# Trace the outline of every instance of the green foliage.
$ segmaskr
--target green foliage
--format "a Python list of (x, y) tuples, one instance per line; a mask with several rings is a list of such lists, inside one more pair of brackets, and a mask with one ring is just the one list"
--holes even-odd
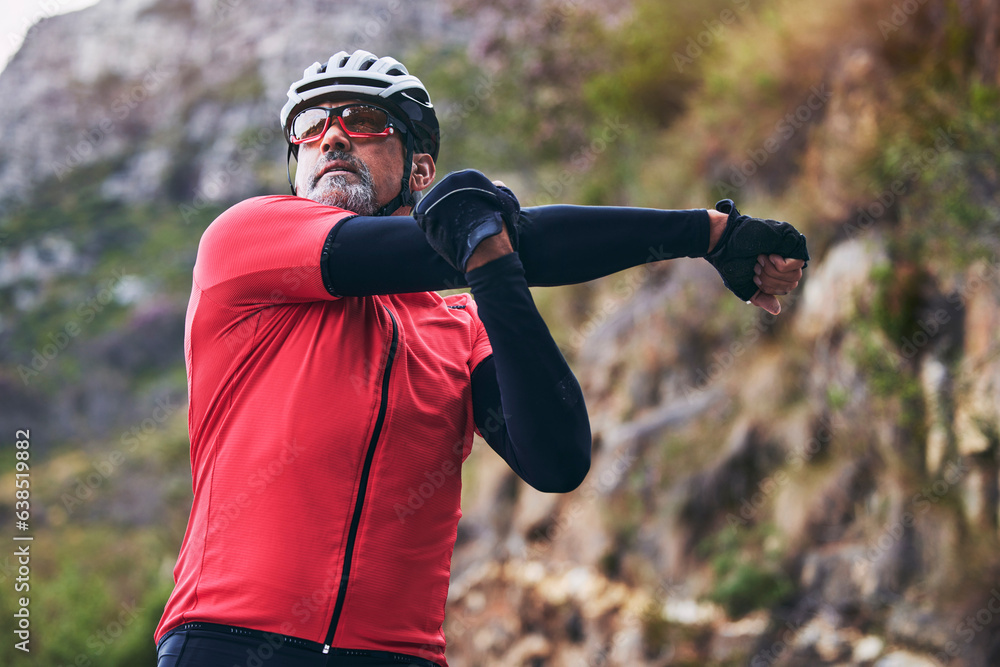
[(686, 97), (702, 76), (703, 56), (718, 47), (735, 28), (748, 3), (725, 0), (711, 0), (695, 3), (666, 3), (653, 0), (639, 0), (633, 4), (633, 11), (625, 23), (609, 35), (604, 52), (606, 63), (587, 83), (586, 91), (589, 102), (605, 113), (624, 115), (633, 120), (644, 120), (664, 128), (686, 108)]
[[(799, 211), (807, 225), (825, 225), (823, 203), (849, 208), (899, 189), (876, 226), (887, 236), (894, 263), (874, 272), (872, 309), (846, 328), (847, 352), (865, 382), (872, 415), (887, 416), (920, 442), (922, 396), (914, 365), (899, 353), (901, 340), (914, 333), (923, 282), (930, 276), (958, 271), (974, 258), (992, 258), (1000, 247), (1000, 91), (977, 76), (975, 31), (962, 23), (958, 5), (939, 2), (941, 26), (917, 17), (888, 40), (880, 39), (866, 7), (880, 12), (892, 4), (850, 0), (750, 3), (719, 29), (722, 12), (744, 4), (733, 0), (670, 3), (636, 0), (612, 15), (603, 3), (546, 1), (493, 3), (461, 0), (470, 12), (483, 5), (499, 17), (474, 59), (464, 47), (429, 45), (406, 63), (429, 85), (445, 134), (439, 173), (470, 166), (523, 179), (522, 202), (632, 203), (665, 207), (700, 206), (732, 180), (733, 169), (775, 134), (778, 121), (807, 101), (810, 88), (824, 82), (851, 80), (845, 95), (812, 115), (737, 191), (760, 209)], [(198, 151), (178, 138), (166, 199), (129, 205), (103, 199), (101, 185), (123, 165), (121, 160), (81, 167), (44, 185), (37, 200), (0, 213), (3, 248), (16, 250), (50, 235), (67, 239), (78, 249), (81, 271), (0, 289), (4, 334), (4, 373), (72, 319), (118, 270), (140, 277), (156, 297), (172, 304), (186, 299), (198, 238), (222, 207), (191, 201)], [(153, 664), (151, 635), (171, 585), (160, 568), (176, 554), (190, 493), (184, 433), (170, 431), (149, 444), (153, 463), (168, 472), (166, 526), (124, 530), (101, 523), (50, 526), (40, 546), (32, 611), (39, 624), (31, 664), (70, 664), (81, 654), (104, 666)], [(715, 576), (708, 596), (735, 617), (785, 601), (793, 587), (764, 522), (705, 541), (701, 552)], [(622, 492), (608, 497), (604, 519), (614, 543), (599, 565), (610, 576), (630, 574), (630, 559), (651, 512), (637, 465)], [(848, 97), (871, 97), (876, 126), (870, 153), (838, 154), (822, 137), (824, 115)], [(700, 443), (724, 441), (729, 421), (705, 419), (694, 439), (671, 432), (660, 445), (666, 486), (709, 464), (717, 451)], [(595, 318), (585, 301), (607, 291), (575, 286), (536, 293), (559, 342), (576, 351), (579, 329)], [(707, 356), (751, 315), (729, 296), (690, 326)], [(73, 348), (33, 388), (53, 402), (60, 388), (78, 383), (89, 369)], [(215, 101), (242, 103), (263, 97), (263, 82), (255, 66), (214, 90)], [(655, 656), (683, 633), (657, 613), (644, 617), (642, 634), (646, 655)], [(79, 341), (112, 333), (129, 322), (133, 306), (113, 301)], [(136, 372), (129, 389), (184, 383), (180, 362), (165, 371)], [(878, 67), (852, 81), (846, 59), (857, 48), (891, 71), (888, 77)], [(111, 643), (101, 639), (133, 600), (140, 609)], [(97, 81), (92, 98), (107, 98), (127, 81), (110, 73)], [(845, 390), (833, 388), (825, 398), (834, 411), (849, 403)], [(23, 664), (9, 642), (0, 647), (0, 664)], [(187, 2), (155, 5), (154, 12), (190, 10)], [(0, 596), (0, 613), (13, 613), (11, 596)], [(824, 165), (807, 169), (810, 149)], [(847, 106), (837, 123), (853, 122)]]
[(143, 289), (141, 304), (183, 304), (190, 292), (191, 272), (201, 231), (220, 210), (220, 206), (202, 206), (198, 218), (186, 223), (178, 206), (164, 200), (132, 205), (105, 199), (101, 193), (102, 180), (112, 173), (117, 163), (111, 162), (80, 168), (66, 176), (61, 184), (55, 178), (42, 189), (45, 194), (5, 212), (0, 219), (9, 250), (43, 249), (52, 238), (73, 248), (70, 266), (39, 279), (25, 279), (0, 288), (0, 309), (4, 313), (5, 343), (0, 359), (6, 367), (6, 373), (19, 380), (40, 352), (49, 360), (41, 373), (26, 378), (30, 390), (51, 396), (79, 382), (87, 364), (80, 352), (89, 341), (126, 331), (134, 306), (120, 290), (129, 280)]
[(216, 89), (217, 99), (228, 104), (257, 100), (263, 97), (266, 93), (265, 85), (256, 65), (252, 63), (232, 79)]
[(755, 609), (770, 608), (784, 601), (795, 589), (793, 582), (780, 566), (780, 553), (765, 546), (771, 530), (767, 524), (762, 523), (751, 529), (739, 530), (727, 529), (708, 539), (699, 547), (702, 554), (709, 556), (715, 578), (713, 587), (706, 597), (724, 608), (731, 619), (740, 618)]
[[(151, 529), (123, 533), (92, 524), (36, 532), (32, 550), (30, 590), (20, 593), (30, 598), (31, 652), (27, 657), (6, 641), (0, 647), (0, 663), (7, 665), (73, 665), (86, 664), (119, 667), (155, 663), (155, 653), (152, 636), (170, 589), (158, 576), (159, 558), (150, 559), (142, 547), (150, 545)], [(14, 596), (0, 596), (0, 612), (10, 618), (16, 603)]]
[(915, 265), (901, 261), (898, 265), (888, 262), (878, 266), (872, 271), (871, 279), (876, 291), (872, 313), (874, 320), (889, 340), (898, 344), (913, 331), (917, 320), (916, 313), (920, 303), (920, 291), (922, 276)]
[(671, 631), (671, 624), (665, 619), (660, 611), (657, 609), (643, 615), (642, 634), (642, 639), (645, 655), (651, 658), (660, 655), (669, 643)]

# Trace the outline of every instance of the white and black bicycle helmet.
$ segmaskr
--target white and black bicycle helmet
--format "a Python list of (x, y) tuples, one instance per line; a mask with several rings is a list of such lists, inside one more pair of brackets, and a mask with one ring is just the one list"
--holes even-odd
[[(358, 50), (351, 54), (341, 50), (324, 63), (316, 62), (304, 70), (303, 78), (292, 84), (287, 93), (288, 99), (281, 111), (280, 118), (285, 138), (289, 140), (291, 123), (300, 111), (321, 102), (340, 99), (355, 99), (370, 101), (381, 106), (407, 125), (405, 134), (406, 154), (403, 181), (400, 194), (378, 213), (386, 216), (400, 206), (414, 204), (414, 199), (408, 184), (413, 152), (428, 153), (437, 161), (440, 143), (440, 128), (430, 97), (422, 83), (417, 77), (409, 74), (404, 65), (390, 57), (379, 57), (367, 51)], [(289, 142), (289, 156), (297, 154), (297, 146)]]

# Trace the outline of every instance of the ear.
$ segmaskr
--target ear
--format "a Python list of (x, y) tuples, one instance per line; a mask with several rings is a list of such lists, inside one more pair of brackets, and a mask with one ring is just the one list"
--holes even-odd
[(414, 153), (412, 163), (409, 185), (412, 192), (418, 192), (423, 190), (429, 186), (433, 181), (436, 173), (436, 169), (433, 158), (430, 154), (422, 153)]

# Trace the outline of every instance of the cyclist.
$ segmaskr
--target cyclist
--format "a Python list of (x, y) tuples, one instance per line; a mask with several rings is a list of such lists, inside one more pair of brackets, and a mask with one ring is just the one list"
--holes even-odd
[[(581, 390), (531, 300), (528, 284), (566, 284), (588, 280), (657, 258), (708, 257), (735, 293), (775, 312), (776, 298), (797, 286), (806, 257), (804, 239), (790, 225), (741, 216), (729, 200), (715, 209), (682, 211), (566, 206), (521, 209), (512, 192), (473, 170), (448, 176), (417, 204), (415, 196), (434, 181), (440, 133), (430, 97), (419, 80), (393, 59), (357, 50), (311, 65), (290, 88), (280, 119), (297, 165), (291, 196), (256, 197), (231, 207), (209, 226), (199, 244), (185, 334), (194, 501), (174, 574), (176, 583), (157, 630), (158, 667), (217, 665), (446, 665), (443, 623), (450, 565), (460, 511), (461, 467), (477, 430), (522, 479), (543, 492), (568, 492), (580, 484), (590, 467), (590, 426)], [(470, 286), (473, 294), (438, 295), (436, 289)]]

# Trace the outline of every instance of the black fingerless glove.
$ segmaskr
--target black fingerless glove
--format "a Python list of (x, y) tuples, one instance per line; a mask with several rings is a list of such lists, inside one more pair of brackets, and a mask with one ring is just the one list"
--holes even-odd
[(477, 246), (485, 239), (501, 232), (505, 223), (512, 246), (517, 251), (517, 224), (520, 208), (517, 198), (508, 188), (495, 186), (481, 171), (465, 170), (449, 174), (423, 198), (418, 202), (413, 216), (425, 234), (430, 245), (456, 269), (464, 272), (466, 264)]
[(742, 300), (749, 301), (759, 289), (754, 282), (754, 269), (758, 255), (776, 254), (786, 258), (799, 259), (808, 261), (809, 257), (804, 236), (788, 223), (740, 215), (731, 199), (723, 199), (715, 205), (715, 209), (728, 215), (727, 225), (722, 236), (711, 253), (705, 257), (716, 269), (722, 277), (724, 284)]

